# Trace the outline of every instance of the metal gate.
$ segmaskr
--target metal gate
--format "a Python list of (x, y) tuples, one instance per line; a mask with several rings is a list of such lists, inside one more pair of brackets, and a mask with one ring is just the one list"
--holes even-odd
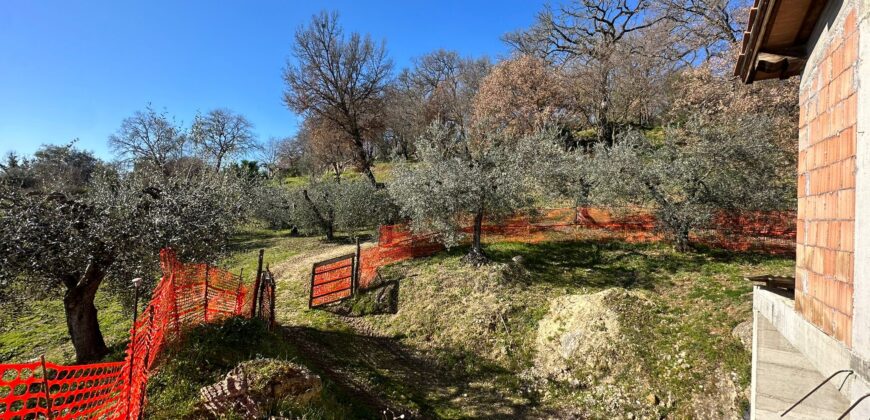
[(353, 296), (356, 288), (358, 267), (357, 260), (358, 253), (351, 253), (313, 264), (311, 275), (309, 302), (309, 308), (312, 308), (344, 300)]

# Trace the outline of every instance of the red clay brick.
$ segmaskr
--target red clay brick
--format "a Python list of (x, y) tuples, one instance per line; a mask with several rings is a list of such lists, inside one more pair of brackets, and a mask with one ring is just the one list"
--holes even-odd
[(856, 179), (856, 157), (851, 157), (844, 160), (840, 163), (841, 167), (840, 176), (842, 180), (842, 188), (850, 189), (854, 189), (856, 185), (855, 183)]
[(850, 252), (854, 252), (854, 221), (844, 221), (840, 223), (840, 230), (839, 234), (840, 240), (840, 249), (844, 251)]
[(853, 94), (844, 100), (845, 112), (844, 120), (845, 120), (848, 126), (853, 126), (857, 121), (857, 95)]
[(838, 297), (836, 309), (846, 315), (851, 316), (853, 313), (853, 288), (852, 284), (843, 282), (837, 282), (837, 297)]
[(843, 33), (847, 36), (851, 35), (856, 31), (857, 27), (857, 21), (856, 10), (853, 9), (846, 17), (844, 21), (843, 28)]
[(849, 66), (853, 66), (857, 62), (858, 52), (859, 38), (859, 34), (856, 32), (847, 36), (844, 40), (843, 48), (844, 60), (844, 65)]
[(832, 58), (832, 72), (834, 76), (838, 75), (843, 72), (844, 66), (844, 49), (841, 47), (842, 43), (842, 38), (838, 37), (837, 39), (833, 40), (831, 44), (833, 49)]

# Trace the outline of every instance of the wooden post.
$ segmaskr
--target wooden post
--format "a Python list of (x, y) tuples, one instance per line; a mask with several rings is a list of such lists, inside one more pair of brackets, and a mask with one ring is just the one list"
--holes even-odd
[(275, 308), (276, 302), (275, 302), (277, 294), (276, 291), (276, 283), (267, 263), (266, 272), (268, 273), (270, 281), (270, 312), (269, 327), (270, 331), (274, 326), (275, 322)]
[(236, 305), (233, 316), (237, 316), (241, 315), (242, 307), (243, 303), (241, 293), (243, 282), (243, 269), (244, 268), (240, 269), (239, 279), (236, 292)]
[(204, 322), (207, 323), (208, 321), (208, 315), (209, 283), (209, 275), (210, 267), (208, 263), (206, 263), (205, 266), (204, 293), (203, 291), (204, 309)]
[(309, 309), (311, 309), (313, 304), (314, 288), (315, 284), (314, 283), (316, 272), (316, 264), (312, 264), (311, 276), (310, 281), (309, 302)]
[(257, 297), (259, 290), (262, 272), (263, 265), (264, 249), (260, 249), (258, 259), (258, 266), (254, 284), (252, 305), (250, 317), (252, 318), (256, 317), (257, 301)]
[(49, 420), (53, 419), (52, 407), (52, 403), (48, 379), (48, 373), (47, 369), (44, 355), (40, 355), (40, 359), (43, 375), (43, 384), (46, 401), (47, 413), (47, 417)]

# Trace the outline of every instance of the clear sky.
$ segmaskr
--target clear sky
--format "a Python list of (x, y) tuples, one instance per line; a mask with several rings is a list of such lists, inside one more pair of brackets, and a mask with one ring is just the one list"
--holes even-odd
[(294, 31), (321, 10), (337, 10), (346, 33), (353, 31), (371, 34), (375, 40), (384, 39), (397, 70), (409, 64), (412, 58), (439, 48), (454, 49), (463, 55), (501, 57), (509, 51), (499, 38), (505, 32), (529, 26), (544, 2), (536, 0), (464, 1), (252, 1), (165, 1), (161, 0), (61, 1), (0, 0), (0, 155), (12, 150), (30, 155), (41, 143), (62, 144), (79, 137), (78, 146), (105, 158), (111, 157), (105, 141), (125, 117), (149, 103), (188, 124), (198, 110), (226, 107), (243, 114), (254, 123), (259, 138), (294, 135), (299, 120), (282, 103), (282, 68), (288, 59)]

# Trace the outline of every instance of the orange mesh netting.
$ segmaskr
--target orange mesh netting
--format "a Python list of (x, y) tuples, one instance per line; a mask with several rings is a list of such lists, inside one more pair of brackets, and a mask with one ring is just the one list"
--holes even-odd
[(274, 309), (274, 282), (270, 278), (262, 283), (258, 306), (269, 310), (252, 311), (253, 295), (241, 277), (205, 264), (181, 264), (171, 250), (163, 250), (161, 254), (162, 277), (152, 294), (152, 298), (131, 329), (124, 362), (63, 366), (41, 361), (27, 363), (0, 365), (0, 419), (103, 419), (140, 418), (146, 399), (146, 384), (157, 360), (168, 343), (181, 338), (188, 328), (200, 324), (217, 321), (234, 316), (264, 316), (271, 322)]
[[(616, 209), (612, 210), (582, 207), (578, 208), (571, 207), (538, 210), (531, 214), (513, 216), (494, 222), (484, 222), (483, 232), (498, 236), (505, 240), (528, 242), (540, 242), (548, 239), (551, 232), (561, 232), (588, 238), (609, 239), (620, 239), (632, 242), (659, 241), (665, 237), (657, 230), (656, 219), (650, 211), (638, 208)], [(690, 235), (693, 241), (724, 249), (740, 251), (752, 250), (777, 254), (790, 254), (794, 252), (796, 233), (794, 212), (754, 212), (735, 215), (723, 212), (715, 217), (710, 225), (696, 230)], [(445, 248), (436, 239), (434, 235), (413, 234), (406, 225), (380, 226), (377, 246), (362, 250), (360, 257), (359, 287), (364, 289), (370, 286), (377, 276), (377, 269), (386, 265), (414, 258), (432, 255)], [(462, 230), (470, 234), (473, 228), (469, 225)]]

